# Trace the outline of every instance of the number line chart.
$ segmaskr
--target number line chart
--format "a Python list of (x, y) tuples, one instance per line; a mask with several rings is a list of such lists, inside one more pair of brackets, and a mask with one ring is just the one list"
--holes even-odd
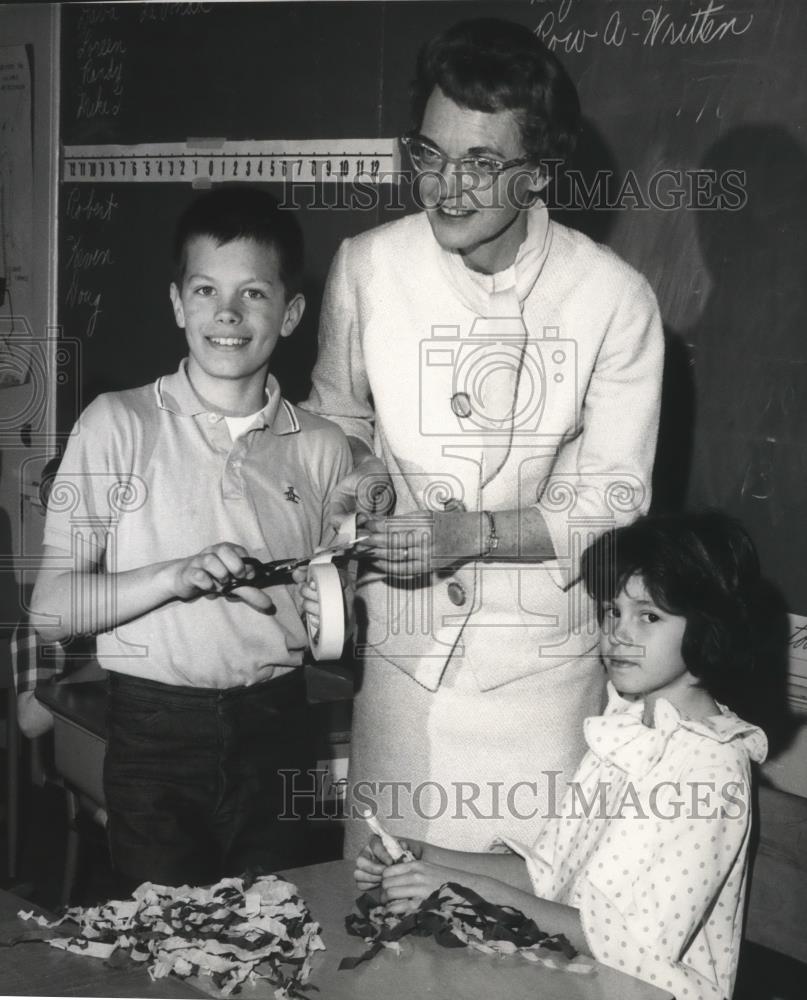
[(190, 140), (178, 143), (145, 143), (133, 145), (64, 146), (62, 152), (61, 180), (65, 182), (161, 182), (274, 181), (289, 183), (397, 183), (401, 172), (398, 139), (272, 140), (231, 141), (227, 140)]

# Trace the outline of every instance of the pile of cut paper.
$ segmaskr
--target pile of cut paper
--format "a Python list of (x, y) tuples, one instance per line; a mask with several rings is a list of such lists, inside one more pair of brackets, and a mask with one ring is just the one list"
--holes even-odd
[(238, 990), (243, 982), (265, 979), (274, 984), (276, 1000), (305, 996), (301, 991), (309, 978), (313, 953), (325, 947), (320, 936), (320, 925), (313, 921), (295, 886), (279, 877), (271, 876), (227, 878), (208, 888), (170, 887), (147, 883), (140, 885), (129, 900), (115, 900), (91, 908), (70, 907), (60, 919), (51, 922), (30, 912), (20, 911), (19, 916), (49, 930), (56, 928), (70, 936), (47, 936), (51, 946), (117, 963), (123, 961), (147, 963), (151, 979), (159, 979), (172, 973), (180, 977), (208, 975), (224, 997)]
[(410, 935), (432, 937), (438, 944), (451, 948), (466, 947), (491, 955), (518, 955), (536, 964), (577, 973), (590, 973), (594, 966), (592, 961), (580, 955), (563, 935), (551, 935), (541, 931), (533, 921), (513, 907), (491, 903), (468, 888), (455, 883), (446, 883), (406, 915), (391, 914), (372, 891), (364, 894), (355, 902), (359, 912), (346, 917), (346, 928), (350, 934), (363, 938), (370, 947), (360, 956), (342, 959), (339, 969), (351, 969), (373, 957), (385, 946), (399, 953), (402, 939)]

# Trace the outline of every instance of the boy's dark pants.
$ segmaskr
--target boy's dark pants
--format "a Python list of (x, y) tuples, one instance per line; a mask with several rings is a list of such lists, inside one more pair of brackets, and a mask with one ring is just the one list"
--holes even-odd
[[(304, 770), (314, 766), (312, 740), (305, 724), (305, 685), (302, 668), (282, 676), (254, 686), (222, 690), (181, 687), (110, 673), (107, 722), (108, 742), (104, 773), (112, 861), (128, 891), (143, 880), (170, 885), (202, 885), (259, 867), (266, 871), (305, 863), (305, 820), (284, 818), (312, 811), (308, 796), (297, 810), (291, 800), (292, 788), (312, 788), (314, 781)], [(281, 775), (279, 771), (300, 768), (303, 776)]]

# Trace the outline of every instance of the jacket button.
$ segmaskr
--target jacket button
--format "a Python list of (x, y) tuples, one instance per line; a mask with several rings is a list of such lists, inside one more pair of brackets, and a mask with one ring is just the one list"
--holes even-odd
[(472, 408), (469, 395), (465, 392), (456, 392), (451, 399), (451, 408), (453, 413), (460, 418), (466, 418), (470, 416), (472, 412)]
[(450, 581), (447, 586), (447, 591), (449, 599), (454, 606), (463, 606), (466, 602), (466, 593), (462, 584), (457, 581)]

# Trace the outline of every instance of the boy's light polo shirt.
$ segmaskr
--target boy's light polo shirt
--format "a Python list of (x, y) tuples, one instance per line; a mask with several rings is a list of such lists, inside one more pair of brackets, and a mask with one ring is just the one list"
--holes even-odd
[[(191, 555), (222, 541), (239, 544), (260, 561), (310, 554), (323, 539), (323, 510), (328, 495), (351, 468), (350, 450), (344, 434), (333, 423), (300, 410), (282, 399), (276, 379), (267, 377), (268, 404), (256, 416), (254, 426), (232, 441), (223, 415), (209, 411), (192, 390), (184, 361), (177, 372), (147, 386), (99, 396), (83, 413), (68, 444), (50, 500), (44, 544), (65, 551), (66, 566), (77, 538), (92, 539), (103, 548), (103, 567), (111, 574)], [(254, 683), (259, 668), (272, 665), (278, 674), (301, 664), (307, 640), (295, 585), (265, 588), (276, 606), (272, 614), (259, 613), (238, 599), (205, 596), (188, 601), (174, 600), (97, 638), (98, 658), (105, 668), (178, 685), (224, 688)], [(110, 599), (114, 598), (114, 576), (110, 576)]]

